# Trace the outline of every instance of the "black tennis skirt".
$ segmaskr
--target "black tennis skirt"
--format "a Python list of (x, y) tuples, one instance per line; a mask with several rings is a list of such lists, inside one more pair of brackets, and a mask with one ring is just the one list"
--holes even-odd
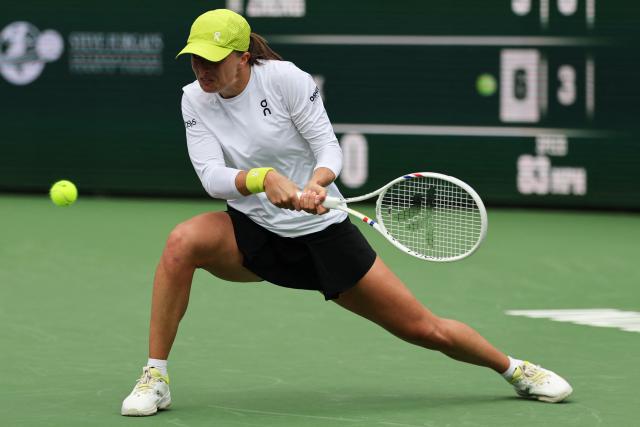
[(376, 257), (376, 253), (356, 226), (347, 217), (343, 222), (334, 224), (321, 231), (293, 238), (282, 237), (258, 225), (242, 212), (227, 206), (227, 212), (232, 220), (237, 244), (240, 251), (244, 255), (243, 265), (255, 274), (267, 281), (283, 287), (321, 291), (326, 300), (335, 299), (338, 295), (354, 286), (371, 269)]

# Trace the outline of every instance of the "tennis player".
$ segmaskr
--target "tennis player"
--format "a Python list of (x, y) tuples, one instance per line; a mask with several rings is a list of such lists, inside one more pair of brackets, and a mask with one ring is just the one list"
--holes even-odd
[(186, 46), (178, 55), (189, 54), (196, 81), (183, 88), (182, 107), (189, 156), (204, 188), (210, 196), (227, 200), (227, 211), (202, 214), (180, 224), (170, 233), (155, 275), (152, 299), (148, 361), (132, 392), (123, 402), (121, 414), (138, 416), (151, 415), (171, 404), (167, 360), (181, 319), (187, 308), (194, 269), (201, 268), (224, 280), (242, 282), (268, 281), (280, 286), (320, 291), (326, 299), (376, 323), (407, 342), (441, 352), (453, 359), (489, 368), (502, 375), (521, 396), (551, 402), (563, 401), (572, 391), (571, 386), (557, 374), (528, 362), (506, 356), (468, 326), (458, 321), (437, 317), (420, 303), (377, 255), (344, 212), (324, 209), (321, 204), (327, 195), (341, 197), (334, 181), (342, 168), (342, 154), (316, 85), (310, 76), (276, 54), (261, 37), (251, 31), (246, 19), (230, 10), (220, 9), (204, 13), (194, 21)]

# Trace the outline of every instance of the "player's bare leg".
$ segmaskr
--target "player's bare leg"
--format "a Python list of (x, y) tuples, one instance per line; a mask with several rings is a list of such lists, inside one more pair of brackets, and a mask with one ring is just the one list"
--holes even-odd
[(425, 308), (378, 257), (369, 272), (351, 289), (341, 294), (334, 302), (378, 324), (404, 340), (427, 348), (439, 351), (454, 359), (490, 368), (503, 375), (514, 387), (519, 396), (548, 402), (559, 402), (567, 398), (573, 391), (568, 382), (553, 372), (528, 362), (510, 358), (495, 348), (477, 332), (462, 322), (438, 317)]
[(251, 282), (260, 281), (260, 278), (242, 266), (243, 257), (237, 246), (231, 220), (226, 212), (216, 212), (199, 215), (177, 226), (170, 234), (156, 271), (153, 290), (149, 342), (149, 357), (163, 360), (167, 359), (178, 329), (179, 323), (186, 311), (195, 268), (203, 268), (216, 276), (225, 280), (239, 282)]
[(373, 266), (355, 287), (341, 294), (334, 302), (345, 308), (378, 324), (403, 340), (427, 348), (439, 351), (454, 359), (490, 368), (500, 373), (504, 372), (510, 366), (508, 357), (494, 347), (475, 330), (463, 323), (455, 320), (441, 318), (435, 315), (420, 303), (394, 273), (384, 264), (380, 258), (376, 258)]
[(168, 375), (166, 371), (166, 361), (175, 338), (179, 323), (186, 311), (195, 268), (202, 268), (223, 279), (231, 281), (260, 281), (259, 277), (242, 267), (242, 256), (237, 247), (233, 227), (228, 214), (222, 212), (199, 215), (177, 226), (169, 236), (155, 275), (152, 302), (149, 342), (150, 359), (158, 359), (153, 363), (164, 363), (143, 367), (143, 373), (132, 391), (123, 402), (121, 410), (122, 415), (135, 416), (153, 415), (159, 410), (166, 409), (171, 403)]

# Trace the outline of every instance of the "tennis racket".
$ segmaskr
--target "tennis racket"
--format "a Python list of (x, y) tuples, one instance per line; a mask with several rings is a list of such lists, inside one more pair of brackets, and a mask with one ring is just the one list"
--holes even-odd
[[(478, 247), (486, 235), (488, 226), (486, 210), (480, 197), (468, 184), (456, 178), (438, 173), (420, 172), (401, 176), (376, 191), (357, 197), (342, 199), (334, 197), (326, 197), (323, 206), (330, 209), (337, 209), (348, 213), (358, 218), (379, 232), (393, 245), (404, 252), (420, 259), (438, 262), (448, 262), (462, 259), (472, 254)], [(369, 199), (378, 196), (376, 207), (376, 221), (348, 207), (349, 203), (357, 202)]]

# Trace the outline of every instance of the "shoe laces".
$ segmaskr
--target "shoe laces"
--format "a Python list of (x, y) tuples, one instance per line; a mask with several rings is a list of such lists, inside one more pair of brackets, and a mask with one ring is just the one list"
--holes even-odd
[(541, 384), (545, 382), (548, 378), (548, 373), (538, 365), (530, 364), (532, 363), (525, 362), (519, 367), (521, 371), (523, 379), (525, 379), (531, 384)]
[(135, 390), (138, 392), (144, 392), (152, 389), (153, 385), (161, 379), (152, 375), (149, 368), (145, 367), (143, 370), (143, 373), (136, 383)]

